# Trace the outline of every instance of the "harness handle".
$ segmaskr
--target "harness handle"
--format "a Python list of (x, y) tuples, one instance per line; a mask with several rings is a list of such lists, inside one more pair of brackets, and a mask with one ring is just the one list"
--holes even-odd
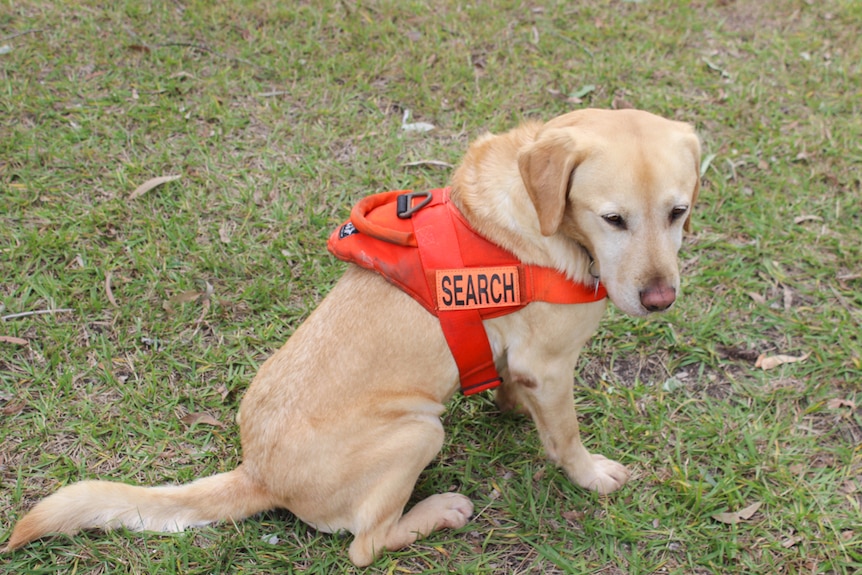
[(413, 247), (418, 247), (413, 231), (402, 232), (373, 223), (365, 216), (377, 208), (391, 203), (404, 193), (400, 191), (392, 191), (368, 196), (360, 200), (351, 210), (350, 220), (359, 232), (386, 242), (398, 245)]

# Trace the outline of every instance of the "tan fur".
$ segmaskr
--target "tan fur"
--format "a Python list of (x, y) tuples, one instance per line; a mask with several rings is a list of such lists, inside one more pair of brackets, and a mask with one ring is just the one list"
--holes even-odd
[[(445, 403), (458, 388), (458, 372), (436, 319), (408, 296), (373, 273), (351, 266), (326, 298), (282, 348), (263, 364), (243, 400), (239, 416), (244, 461), (236, 470), (177, 487), (144, 488), (91, 480), (66, 487), (37, 504), (15, 527), (6, 551), (53, 532), (72, 533), (92, 527), (173, 531), (218, 520), (236, 520), (273, 507), (284, 507), (315, 528), (330, 532), (346, 530), (356, 535), (349, 551), (353, 563), (369, 565), (384, 549), (398, 549), (437, 529), (463, 527), (474, 509), (468, 499), (456, 493), (433, 495), (403, 513), (418, 475), (439, 451), (445, 435), (440, 419)], [(642, 112), (582, 110), (545, 123), (530, 122), (504, 135), (480, 137), (470, 148), (452, 180), (452, 197), (476, 230), (518, 255), (524, 262), (559, 268), (578, 281), (590, 282), (590, 255), (614, 303), (635, 316), (671, 305), (680, 285), (676, 256), (697, 193), (699, 144), (690, 127)], [(572, 397), (572, 375), (581, 348), (599, 324), (605, 302), (566, 306), (534, 303), (513, 314), (484, 322), (504, 382), (496, 397), (501, 406), (531, 413), (549, 457), (560, 465), (577, 485), (605, 494), (620, 488), (629, 477), (625, 466), (588, 451), (581, 442)], [(617, 214), (627, 223), (625, 230), (606, 221), (608, 214)]]

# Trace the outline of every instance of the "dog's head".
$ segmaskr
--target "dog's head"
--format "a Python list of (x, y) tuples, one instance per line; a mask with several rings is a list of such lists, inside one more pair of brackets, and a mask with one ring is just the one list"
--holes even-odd
[(679, 272), (677, 258), (684, 229), (689, 230), (692, 208), (699, 190), (700, 144), (690, 125), (634, 110), (582, 110), (558, 117), (541, 128), (534, 141), (522, 148), (518, 155), (520, 173), (536, 211), (541, 232), (545, 236), (563, 234), (580, 243), (594, 259), (591, 271), (599, 275), (613, 302), (626, 313), (640, 315), (665, 310), (673, 304), (679, 291)]

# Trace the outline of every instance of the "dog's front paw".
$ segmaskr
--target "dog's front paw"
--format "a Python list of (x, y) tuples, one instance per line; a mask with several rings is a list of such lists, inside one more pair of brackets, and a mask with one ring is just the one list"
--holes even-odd
[(581, 466), (572, 476), (574, 481), (582, 487), (603, 495), (616, 491), (626, 483), (629, 477), (629, 472), (626, 467), (599, 454), (590, 454), (590, 467)]
[(460, 528), (467, 524), (473, 512), (474, 507), (470, 499), (462, 495), (455, 493), (444, 493), (431, 496), (422, 503), (424, 503), (435, 508), (438, 514), (438, 518), (434, 529), (448, 528), (453, 529)]

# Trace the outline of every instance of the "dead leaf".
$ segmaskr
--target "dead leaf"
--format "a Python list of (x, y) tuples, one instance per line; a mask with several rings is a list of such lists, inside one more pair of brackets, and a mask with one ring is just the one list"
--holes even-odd
[(562, 515), (563, 518), (572, 523), (579, 523), (585, 518), (586, 514), (580, 511), (569, 511), (567, 512), (563, 512)]
[(107, 271), (105, 278), (105, 288), (107, 297), (112, 306), (116, 308), (119, 307), (113, 294), (112, 289), (112, 271)]
[(845, 399), (839, 398), (835, 398), (828, 400), (826, 405), (830, 409), (839, 409), (844, 407), (848, 408), (852, 411), (856, 410), (856, 405), (853, 401)]
[(737, 512), (730, 512), (718, 513), (711, 516), (715, 520), (725, 524), (735, 524), (750, 519), (762, 505), (762, 502), (757, 502)]
[(763, 370), (770, 370), (783, 364), (790, 363), (801, 362), (807, 359), (812, 354), (809, 352), (801, 356), (778, 355), (768, 356), (762, 354), (756, 359), (755, 368), (760, 368)]
[(228, 245), (231, 241), (227, 227), (229, 223), (225, 222), (219, 227), (219, 237), (221, 242)]
[(73, 263), (78, 266), (78, 269), (84, 269), (85, 265), (84, 264), (83, 259), (80, 254), (77, 254), (73, 260), (67, 267), (69, 269), (73, 269), (72, 266)]
[[(845, 290), (851, 290), (852, 288), (848, 284), (848, 282), (857, 280), (862, 279), (862, 274), (840, 274), (835, 276), (841, 288)], [(837, 294), (837, 292), (833, 286), (832, 291)], [(841, 296), (839, 294), (838, 299), (841, 300)]]
[(182, 177), (179, 175), (170, 175), (168, 176), (163, 176), (150, 179), (139, 186), (130, 194), (128, 199), (131, 200), (138, 198), (151, 190), (163, 184), (174, 181)]
[(28, 340), (11, 336), (0, 336), (0, 343), (6, 343), (25, 346), (29, 344)]
[(180, 304), (187, 303), (195, 301), (203, 295), (203, 293), (197, 290), (188, 290), (172, 296), (167, 300), (172, 304)]
[(474, 74), (480, 77), (485, 75), (485, 71), (487, 64), (487, 58), (485, 54), (475, 53), (476, 54), (471, 54), (470, 59), (474, 69)]
[(738, 514), (741, 519), (746, 520), (750, 519), (759, 509), (762, 506), (762, 502), (757, 502), (739, 511)]
[(189, 426), (196, 424), (204, 424), (224, 428), (226, 424), (224, 424), (208, 413), (203, 412), (199, 413), (190, 413), (179, 420)]
[(793, 293), (791, 289), (785, 286), (783, 289), (783, 302), (784, 310), (787, 311), (791, 309), (793, 301)]
[(291, 91), (285, 90), (275, 90), (271, 91), (263, 92), (256, 94), (259, 97), (274, 97), (291, 94)]
[(206, 298), (202, 300), (203, 302), (203, 309), (201, 314), (196, 322), (197, 323), (201, 323), (206, 315), (210, 307), (210, 298)]
[(214, 293), (214, 287), (207, 281), (203, 279), (204, 286), (204, 290), (201, 294), (205, 300), (209, 300)]
[(789, 537), (782, 542), (781, 546), (786, 549), (788, 549), (794, 546), (805, 539), (801, 536), (795, 535), (790, 537)]
[(568, 96), (567, 101), (574, 103), (578, 103), (582, 102), (585, 97), (596, 90), (596, 85), (589, 84), (581, 87), (573, 92)]
[(699, 173), (702, 178), (706, 173), (711, 165), (713, 161), (717, 156), (714, 152), (705, 156), (701, 162), (699, 169)]
[(178, 305), (199, 301), (202, 303), (203, 311), (196, 323), (200, 323), (210, 308), (210, 303), (211, 297), (214, 293), (214, 287), (207, 280), (197, 280), (197, 284), (203, 284), (202, 290), (188, 290), (174, 295), (162, 303), (163, 309), (169, 313), (173, 313)]
[(182, 79), (186, 78), (195, 79), (197, 78), (192, 74), (185, 71), (179, 71), (169, 76), (170, 79)]
[(759, 294), (755, 292), (747, 292), (747, 295), (754, 301), (759, 304), (765, 304), (766, 302), (766, 298), (760, 294)]
[(408, 122), (411, 112), (409, 109), (405, 109), (403, 113), (402, 122), (402, 130), (410, 132), (426, 132), (434, 129), (435, 125), (425, 122), (416, 122), (410, 123)]
[(794, 218), (794, 223), (798, 225), (807, 222), (822, 222), (824, 221), (822, 217), (815, 215), (802, 215)]
[(749, 361), (747, 362), (755, 361), (759, 355), (757, 351), (740, 347), (732, 347), (719, 345), (716, 349), (722, 357), (727, 359)]
[(615, 95), (612, 101), (612, 108), (616, 110), (623, 109), (629, 109), (634, 108), (634, 105), (632, 104), (623, 97), (619, 95)]
[(838, 491), (844, 494), (849, 495), (856, 493), (859, 489), (859, 488), (855, 481), (851, 479), (847, 479), (839, 486)]
[(451, 164), (443, 161), (435, 160), (418, 160), (418, 161), (402, 163), (401, 166), (407, 167), (422, 166), (427, 166), (445, 168), (451, 168), (455, 167)]
[(788, 133), (795, 130), (799, 125), (800, 122), (797, 120), (795, 120), (782, 127), (781, 130), (784, 133)]
[(11, 400), (5, 405), (3, 407), (0, 411), (3, 415), (12, 415), (16, 414), (20, 412), (24, 409), (26, 405), (23, 401), (19, 401)]

